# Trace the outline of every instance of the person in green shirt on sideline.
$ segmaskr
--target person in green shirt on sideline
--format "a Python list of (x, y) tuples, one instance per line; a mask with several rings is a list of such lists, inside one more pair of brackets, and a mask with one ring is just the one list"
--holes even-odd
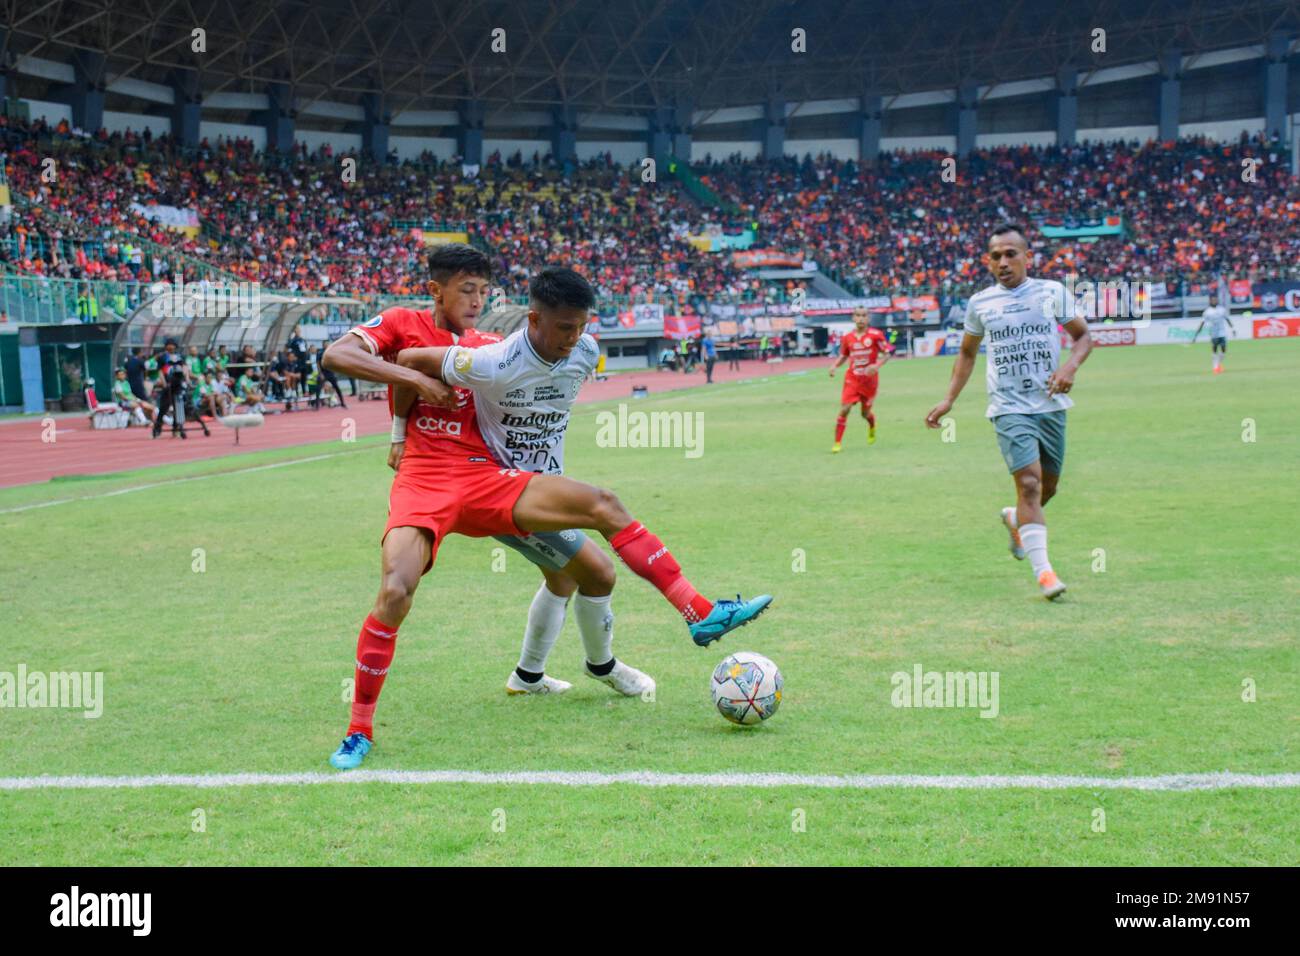
[(240, 375), (236, 383), (235, 393), (237, 402), (248, 406), (254, 410), (262, 410), (261, 405), (264, 400), (264, 395), (256, 378), (246, 372)]
[(224, 401), (225, 397), (217, 387), (217, 381), (213, 372), (209, 371), (204, 373), (195, 391), (196, 397), (196, 406), (201, 413), (205, 413), (214, 418), (220, 418), (225, 412)]
[(123, 409), (133, 413), (138, 411), (143, 415), (147, 415), (150, 421), (155, 413), (155, 406), (148, 402), (140, 400), (132, 393), (125, 369), (118, 369), (115, 374), (115, 379), (112, 386), (112, 400)]

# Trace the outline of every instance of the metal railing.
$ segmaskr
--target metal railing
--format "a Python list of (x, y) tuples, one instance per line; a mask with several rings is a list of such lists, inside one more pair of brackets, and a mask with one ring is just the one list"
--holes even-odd
[(59, 324), (71, 319), (83, 322), (110, 321), (124, 317), (148, 297), (147, 285), (134, 281), (92, 281), (55, 278), (6, 271), (0, 273), (0, 308), (9, 322), (31, 324)]

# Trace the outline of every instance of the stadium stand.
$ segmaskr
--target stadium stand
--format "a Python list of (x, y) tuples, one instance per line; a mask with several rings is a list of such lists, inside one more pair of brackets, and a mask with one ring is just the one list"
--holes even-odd
[[(20, 215), (0, 243), (0, 267), (11, 273), (55, 279), (126, 281), (124, 308), (137, 300), (136, 285), (167, 278), (171, 269), (249, 281), (287, 292), (419, 294), (423, 241), (408, 225), (429, 219), (462, 224), (471, 241), (493, 252), (504, 286), (519, 288), (528, 274), (547, 261), (570, 261), (591, 276), (604, 297), (671, 296), (698, 309), (706, 300), (762, 301), (774, 289), (725, 255), (699, 251), (686, 236), (753, 225), (760, 245), (811, 259), (856, 294), (967, 290), (983, 281), (975, 250), (990, 218), (1006, 217), (1036, 223), (1109, 215), (1122, 216), (1126, 234), (1093, 242), (1061, 241), (1045, 249), (1044, 276), (1096, 270), (1175, 282), (1213, 271), (1260, 279), (1294, 275), (1300, 256), (1300, 193), (1280, 143), (1251, 139), (1228, 145), (1190, 138), (1167, 144), (1108, 143), (1061, 147), (1003, 147), (976, 151), (966, 161), (963, 188), (936, 188), (941, 152), (886, 153), (876, 168), (829, 157), (715, 162), (697, 168), (701, 182), (720, 200), (712, 207), (677, 188), (646, 189), (636, 171), (601, 157), (566, 173), (544, 160), (533, 166), (493, 153), (473, 180), (452, 162), (361, 164), (355, 183), (342, 180), (329, 147), (288, 157), (255, 153), (248, 141), (205, 143), (194, 153), (181, 152), (167, 139), (105, 133), (80, 142), (38, 122), (5, 126), (6, 170)], [(153, 205), (195, 208), (203, 230), (191, 237), (162, 227), (141, 214)], [(61, 169), (53, 182), (42, 181), (40, 160), (55, 146)], [(1246, 158), (1261, 159), (1257, 182), (1244, 182), (1238, 171)]]

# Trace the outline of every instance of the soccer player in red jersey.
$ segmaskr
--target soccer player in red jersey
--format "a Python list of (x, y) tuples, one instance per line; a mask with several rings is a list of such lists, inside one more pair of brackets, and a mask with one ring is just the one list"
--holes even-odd
[(829, 376), (834, 377), (837, 369), (847, 361), (851, 363), (846, 373), (841, 395), (841, 405), (836, 422), (835, 439), (832, 452), (837, 453), (842, 450), (842, 437), (846, 428), (847, 417), (854, 404), (861, 403), (861, 413), (868, 423), (868, 444), (874, 444), (876, 437), (876, 420), (871, 408), (879, 385), (879, 371), (892, 355), (893, 347), (880, 330), (870, 327), (868, 310), (864, 307), (856, 307), (852, 314), (856, 330), (845, 334), (841, 342), (839, 358), (829, 371)]

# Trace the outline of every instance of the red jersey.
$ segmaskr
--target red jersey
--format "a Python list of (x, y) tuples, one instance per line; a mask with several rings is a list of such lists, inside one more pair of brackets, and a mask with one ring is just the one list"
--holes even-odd
[(850, 357), (848, 375), (863, 376), (868, 366), (876, 363), (882, 353), (892, 353), (893, 347), (879, 329), (870, 327), (864, 332), (850, 331), (843, 336), (840, 346), (840, 355)]
[[(418, 398), (408, 413), (407, 440), (403, 455), (403, 469), (408, 471), (426, 459), (445, 459), (450, 456), (463, 461), (467, 455), (485, 457), (487, 461), (493, 461), (476, 423), (472, 390), (457, 388), (458, 408), (452, 409), (432, 406)], [(371, 353), (389, 361), (395, 361), (399, 352), (406, 348), (460, 345), (475, 347), (502, 340), (498, 334), (470, 330), (459, 336), (449, 330), (436, 326), (432, 311), (392, 307), (349, 331), (359, 336)]]

